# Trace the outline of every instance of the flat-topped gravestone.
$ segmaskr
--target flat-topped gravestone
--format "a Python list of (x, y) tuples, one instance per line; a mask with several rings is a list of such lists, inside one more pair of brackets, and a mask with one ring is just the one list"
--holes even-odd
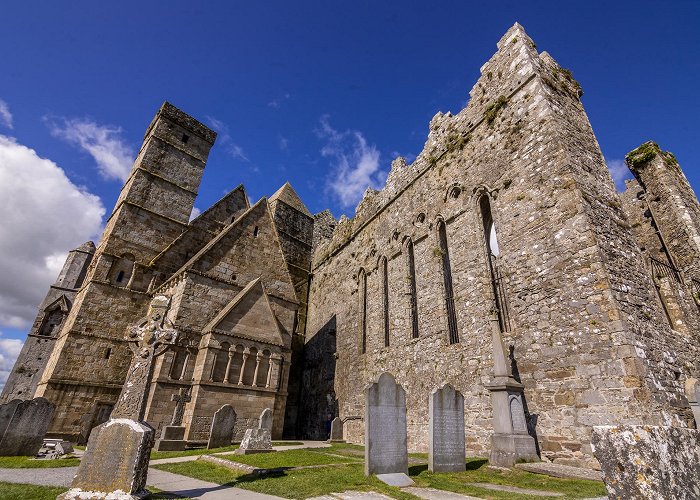
[(365, 411), (365, 475), (375, 474), (408, 473), (407, 434), (405, 392), (390, 373), (384, 373), (379, 377), (378, 382), (368, 385), (365, 389), (366, 400)]
[(237, 417), (235, 411), (231, 405), (226, 404), (216, 411), (213, 418), (207, 448), (209, 449), (230, 446), (233, 438), (234, 429)]
[(621, 426), (594, 426), (591, 441), (594, 455), (600, 462), (609, 498), (649, 500), (663, 499), (688, 500), (700, 498), (700, 430), (672, 427), (625, 425)]
[(247, 429), (245, 433), (239, 449), (236, 450), (235, 454), (248, 454), (272, 452), (271, 438), (272, 418), (272, 412), (269, 408), (262, 411), (259, 421), (259, 425), (257, 429)]
[(401, 473), (389, 473), (385, 474), (377, 474), (376, 478), (388, 485), (397, 487), (401, 488), (411, 486), (415, 483), (413, 481), (407, 474)]
[(330, 442), (344, 442), (343, 423), (340, 417), (335, 417), (331, 423)]
[(464, 398), (461, 393), (448, 384), (431, 392), (429, 403), (429, 460), (428, 467), (430, 472), (452, 472), (465, 470)]
[(0, 456), (35, 456), (41, 448), (53, 414), (55, 406), (46, 399), (40, 397), (31, 400), (21, 401), (12, 401), (0, 408), (0, 431), (4, 431), (0, 436)]

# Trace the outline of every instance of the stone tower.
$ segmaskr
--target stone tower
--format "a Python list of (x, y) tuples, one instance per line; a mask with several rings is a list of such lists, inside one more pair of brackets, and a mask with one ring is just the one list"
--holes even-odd
[[(81, 435), (94, 424), (95, 415), (108, 413), (108, 407), (118, 395), (132, 354), (122, 340), (128, 324), (145, 314), (149, 300), (149, 286), (156, 273), (150, 263), (174, 240), (186, 230), (209, 151), (215, 140), (215, 133), (188, 115), (166, 102), (160, 109), (146, 132), (143, 144), (109, 219), (86, 276), (84, 285), (76, 297), (74, 306), (61, 329), (51, 356), (35, 393), (57, 403), (56, 415), (48, 432), (60, 429), (63, 434)], [(85, 401), (94, 401), (93, 411), (86, 414)]]
[(83, 283), (90, 263), (95, 251), (95, 244), (89, 241), (69, 252), (61, 271), (55, 283), (51, 285), (47, 294), (39, 306), (39, 312), (29, 332), (26, 340), (0, 397), (0, 404), (14, 399), (23, 399), (30, 398), (36, 388), (54, 346), (58, 334), (71, 308), (76, 295)]
[[(518, 23), (499, 40), (497, 52), (482, 67), (466, 108), (455, 115), (438, 113), (432, 120), (424, 149), (411, 165), (397, 158), (382, 191), (368, 190), (352, 219), (341, 219), (332, 236), (314, 252), (307, 324), (307, 344), (333, 324), (338, 344), (334, 387), (348, 440), (362, 442), (363, 386), (388, 370), (407, 391), (409, 448), (426, 451), (427, 443), (427, 400), (432, 390), (448, 382), (465, 395), (467, 447), (474, 455), (487, 452), (492, 431), (491, 406), (485, 384), (493, 373), (489, 320), (495, 313), (505, 344), (511, 348), (514, 376), (525, 386), (525, 410), (528, 432), (537, 437), (541, 452), (551, 460), (570, 465), (594, 466), (590, 443), (592, 425), (633, 423), (686, 425), (689, 410), (683, 396), (683, 382), (698, 369), (685, 360), (698, 357), (697, 343), (675, 335), (665, 320), (652, 279), (581, 102), (580, 84), (546, 52), (541, 53)], [(305, 365), (306, 388), (325, 383), (310, 377), (316, 368)], [(306, 403), (317, 408), (327, 404), (323, 394), (315, 401), (310, 393)], [(664, 339), (673, 339), (673, 349), (665, 357)], [(311, 422), (310, 428), (321, 428), (323, 422)]]

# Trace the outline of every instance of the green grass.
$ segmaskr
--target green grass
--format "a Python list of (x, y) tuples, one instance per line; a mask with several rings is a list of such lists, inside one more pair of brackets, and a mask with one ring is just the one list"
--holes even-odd
[(202, 448), (188, 449), (181, 451), (157, 451), (151, 450), (150, 459), (153, 460), (178, 457), (191, 456), (216, 453), (221, 452), (232, 451), (238, 448), (238, 445), (232, 445), (232, 446), (210, 449)]
[(0, 459), (0, 468), (49, 468), (79, 466), (80, 460), (76, 458), (69, 458), (49, 460), (33, 460), (33, 457), (19, 456), (2, 456)]
[(218, 456), (221, 458), (253, 466), (258, 468), (271, 469), (285, 467), (321, 465), (334, 464), (360, 461), (359, 457), (343, 457), (330, 455), (324, 452), (327, 448), (321, 449), (298, 449), (267, 453), (244, 455), (232, 455)]
[(348, 490), (367, 491), (377, 491), (400, 500), (414, 500), (418, 498), (397, 489), (380, 482), (375, 477), (365, 478), (363, 464), (289, 471), (285, 471), (262, 477), (236, 472), (221, 466), (200, 461), (157, 465), (156, 468), (202, 480), (282, 497), (299, 499)]
[(469, 458), (467, 462), (467, 471), (457, 473), (444, 473), (434, 474), (427, 471), (427, 466), (422, 465), (409, 467), (409, 473), (417, 486), (428, 487), (456, 492), (491, 499), (526, 500), (542, 498), (534, 496), (495, 491), (473, 486), (466, 483), (485, 483), (564, 493), (566, 499), (607, 496), (607, 492), (603, 483), (596, 481), (561, 479), (539, 474), (535, 474), (517, 469), (504, 471), (487, 468), (487, 459)]
[(21, 499), (44, 500), (55, 500), (58, 495), (68, 490), (68, 488), (61, 487), (39, 486), (35, 485), (0, 482), (0, 500), (16, 500)]

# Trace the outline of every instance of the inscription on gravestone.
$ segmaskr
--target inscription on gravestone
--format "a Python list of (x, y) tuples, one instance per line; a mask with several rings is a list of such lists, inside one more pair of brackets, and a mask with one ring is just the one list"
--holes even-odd
[(407, 436), (405, 392), (390, 373), (383, 373), (379, 378), (378, 382), (368, 385), (365, 390), (366, 397), (365, 416), (365, 474), (408, 473)]
[(234, 429), (236, 422), (236, 413), (231, 405), (226, 404), (216, 411), (213, 419), (207, 448), (209, 449), (230, 446), (233, 438)]
[(435, 389), (430, 395), (429, 406), (429, 418), (430, 422), (429, 439), (429, 471), (434, 472), (442, 472), (465, 471), (464, 403), (464, 399), (461, 393), (448, 384), (439, 389)]

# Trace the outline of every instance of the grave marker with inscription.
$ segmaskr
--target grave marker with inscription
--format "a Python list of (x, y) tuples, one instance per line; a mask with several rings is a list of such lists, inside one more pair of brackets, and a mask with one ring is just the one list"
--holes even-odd
[(40, 397), (30, 400), (22, 401), (14, 400), (0, 407), (0, 456), (33, 456), (37, 454), (43, 443), (43, 439), (49, 426), (54, 410), (56, 406), (44, 398)]
[(373, 474), (408, 473), (407, 434), (405, 391), (395, 380), (391, 374), (385, 372), (379, 377), (378, 382), (368, 385), (365, 389), (366, 400), (365, 411), (365, 475)]
[(335, 417), (331, 423), (330, 442), (344, 442), (343, 426), (343, 422), (339, 417)]
[(429, 462), (428, 467), (431, 472), (456, 472), (465, 470), (465, 442), (464, 419), (464, 398), (460, 392), (454, 389), (451, 385), (447, 384), (441, 388), (433, 390), (430, 396), (429, 403)]
[(237, 416), (236, 413), (231, 405), (226, 404), (216, 411), (214, 416), (212, 422), (207, 448), (209, 449), (223, 447), (231, 445)]

